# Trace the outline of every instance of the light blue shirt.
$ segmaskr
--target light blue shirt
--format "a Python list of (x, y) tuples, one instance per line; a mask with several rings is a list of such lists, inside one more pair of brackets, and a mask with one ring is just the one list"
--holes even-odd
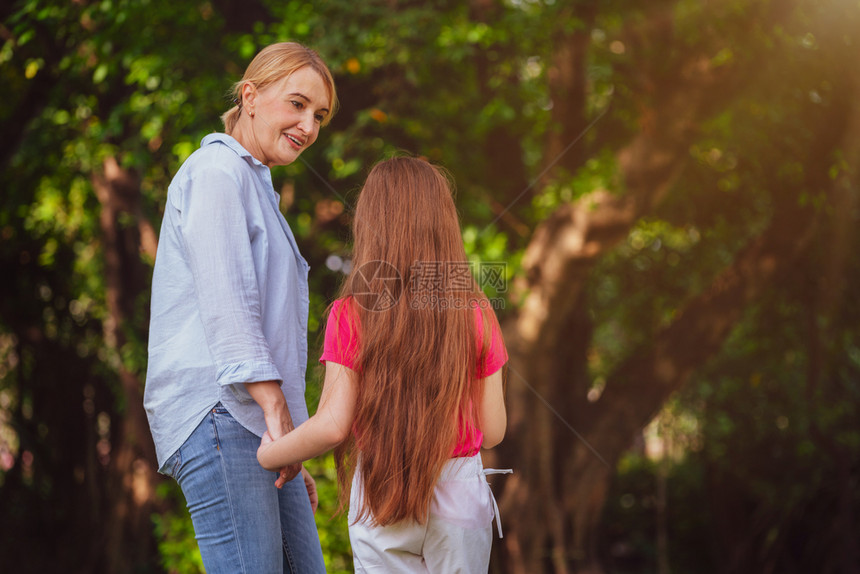
[(221, 133), (206, 135), (197, 151), (182, 165), (169, 186), (153, 276), (148, 364), (144, 400), (160, 468), (184, 442), (218, 401), (247, 429), (260, 437), (267, 430), (262, 411), (242, 383), (279, 380), (296, 427), (309, 417), (304, 397), (307, 357), (308, 265), (299, 252), (296, 241), (279, 208), (269, 168), (258, 161), (233, 138)]

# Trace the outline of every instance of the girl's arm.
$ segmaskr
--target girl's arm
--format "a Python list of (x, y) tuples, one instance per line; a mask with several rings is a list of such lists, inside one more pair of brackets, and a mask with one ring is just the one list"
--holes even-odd
[(501, 442), (504, 437), (507, 421), (504, 397), (503, 378), (502, 373), (503, 369), (500, 369), (493, 374), (485, 378), (479, 418), (479, 424), (484, 436), (482, 448), (491, 448)]
[(335, 447), (345, 439), (351, 431), (357, 394), (352, 370), (344, 366), (327, 360), (323, 390), (318, 408), (315, 414), (294, 430), (275, 440), (265, 434), (257, 453), (257, 458), (261, 466), (269, 470), (277, 470), (285, 466), (302, 462), (320, 455)]

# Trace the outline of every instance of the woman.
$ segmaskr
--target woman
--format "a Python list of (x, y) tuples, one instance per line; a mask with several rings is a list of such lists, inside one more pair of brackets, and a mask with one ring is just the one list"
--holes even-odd
[(226, 133), (209, 134), (178, 171), (169, 187), (153, 278), (148, 368), (144, 402), (157, 451), (159, 471), (176, 479), (185, 495), (207, 573), (325, 572), (313, 515), (317, 501), (314, 482), (300, 464), (282, 467), (276, 476), (258, 466), (255, 454), (262, 434), (280, 437), (308, 418), (304, 392), (307, 347), (308, 267), (283, 216), (271, 181), (270, 166), (290, 164), (316, 140), (320, 127), (328, 123), (337, 103), (334, 83), (327, 66), (314, 51), (295, 43), (278, 43), (261, 50), (233, 89), (235, 106), (222, 116)]

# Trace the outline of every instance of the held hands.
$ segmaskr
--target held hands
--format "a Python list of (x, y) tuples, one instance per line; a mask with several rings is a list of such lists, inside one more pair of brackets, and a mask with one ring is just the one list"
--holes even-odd
[(261, 465), (268, 470), (276, 470), (280, 472), (275, 482), (275, 486), (280, 489), (287, 482), (291, 480), (303, 470), (303, 466), (299, 463), (281, 467), (272, 467), (264, 453), (269, 447), (273, 440), (268, 430), (263, 435), (257, 454), (257, 458)]
[(270, 443), (294, 430), (294, 427), (288, 405), (277, 381), (260, 381), (262, 382), (246, 383), (245, 386), (249, 393), (262, 409), (267, 429), (257, 453), (257, 458), (262, 467), (268, 470), (279, 470), (279, 475), (274, 485), (279, 489), (287, 482), (295, 477), (302, 469), (301, 463), (297, 463), (280, 467), (272, 465), (271, 457), (265, 457), (266, 450), (271, 447)]
[(275, 486), (280, 489), (287, 482), (291, 480), (302, 471), (304, 470), (300, 463), (286, 466), (280, 468), (271, 466), (267, 461), (267, 457), (264, 454), (273, 440), (268, 430), (263, 435), (257, 454), (257, 458), (261, 465), (268, 470), (279, 470), (279, 475), (275, 482)]
[[(280, 488), (295, 477), (302, 471), (302, 467), (301, 463), (292, 464), (278, 468), (279, 467), (272, 467), (264, 453), (269, 447), (269, 446), (277, 437), (272, 438), (271, 429), (271, 425), (268, 430), (264, 433), (258, 449), (257, 447), (257, 459), (262, 467), (268, 470), (278, 470), (278, 477), (275, 481), (275, 487)], [(293, 430), (293, 424), (291, 420), (281, 434), (282, 436)]]
[(272, 467), (268, 464), (267, 458), (264, 454), (268, 446), (274, 441), (268, 431), (263, 434), (260, 445), (257, 452), (257, 459), (261, 466), (267, 470), (278, 470)]
[[(307, 470), (301, 464), (297, 464), (300, 469), (314, 514), (316, 513), (319, 502), (315, 481)], [(271, 436), (267, 430), (262, 437), (260, 445), (258, 448), (257, 455), (258, 460), (263, 467), (273, 471), (273, 469), (267, 467), (265, 452), (269, 447), (273, 441)], [(281, 488), (289, 479), (284, 479), (284, 469), (282, 469), (275, 484), (277, 488)], [(291, 465), (285, 468), (292, 469), (295, 465)]]

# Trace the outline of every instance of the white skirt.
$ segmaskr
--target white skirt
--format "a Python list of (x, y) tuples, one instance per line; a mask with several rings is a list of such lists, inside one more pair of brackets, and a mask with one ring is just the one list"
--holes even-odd
[(447, 462), (435, 487), (428, 519), (423, 525), (411, 520), (388, 526), (375, 526), (369, 518), (359, 523), (355, 521), (363, 494), (359, 465), (353, 480), (349, 512), (349, 533), (356, 573), (404, 572), (456, 574), (487, 573), (492, 540), (492, 522), (495, 515), (500, 536), (502, 536), (497, 505), (486, 479), (486, 475), (513, 472), (509, 470), (483, 469), (481, 455), (471, 457), (455, 458)]

